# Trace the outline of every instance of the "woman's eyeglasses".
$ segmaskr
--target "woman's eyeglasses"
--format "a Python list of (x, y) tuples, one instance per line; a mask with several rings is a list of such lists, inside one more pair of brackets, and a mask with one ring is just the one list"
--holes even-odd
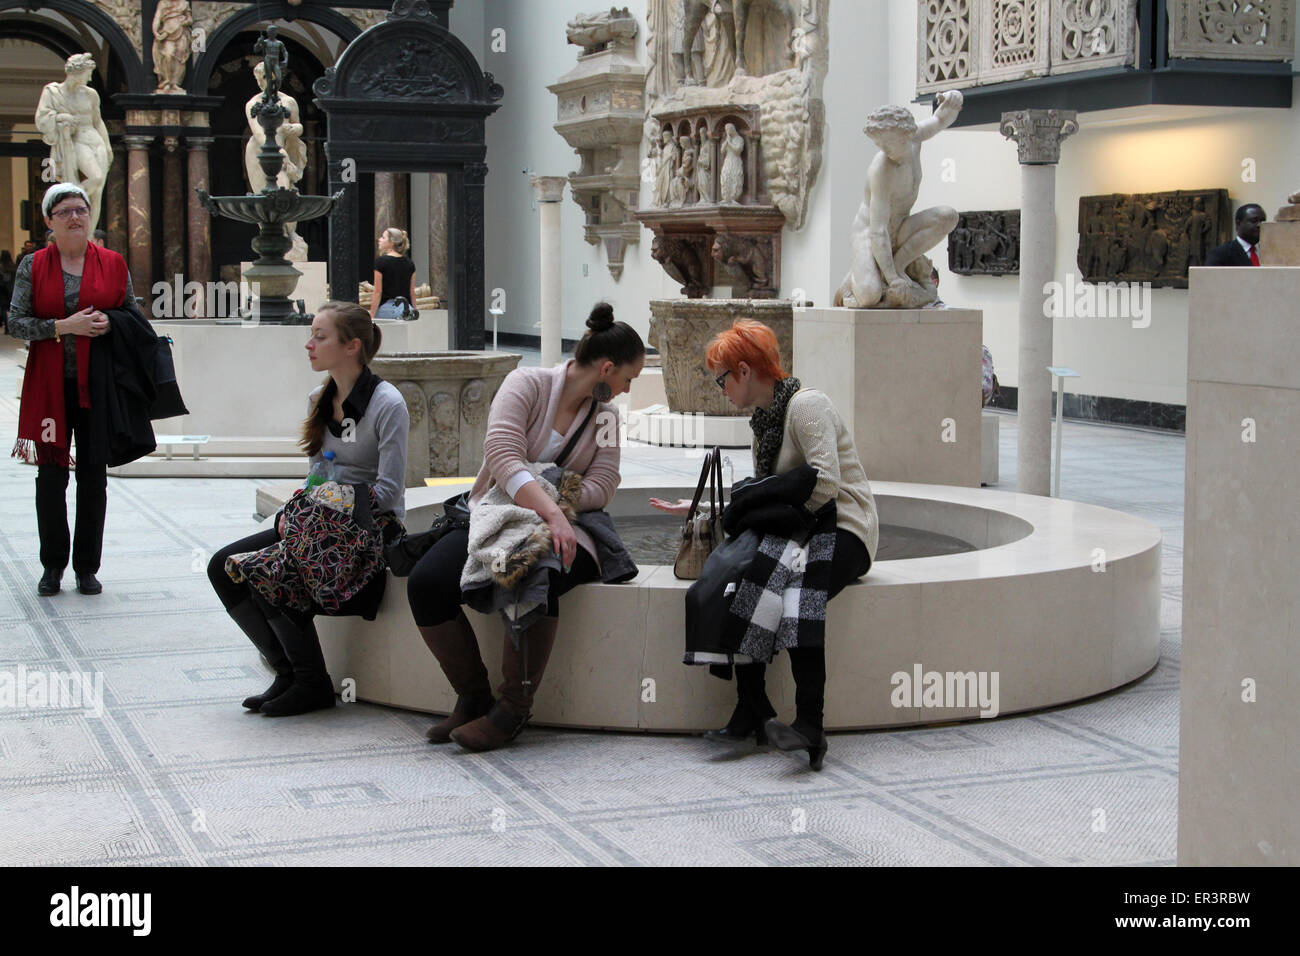
[(70, 217), (84, 217), (89, 215), (89, 207), (75, 207), (60, 209), (52, 212), (51, 217), (56, 219), (65, 220)]
[(725, 390), (725, 377), (732, 372), (729, 368), (715, 378), (715, 382), (719, 388)]

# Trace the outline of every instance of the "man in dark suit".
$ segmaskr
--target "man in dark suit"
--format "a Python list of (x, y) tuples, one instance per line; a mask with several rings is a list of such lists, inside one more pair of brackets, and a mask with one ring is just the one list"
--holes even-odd
[(1248, 203), (1238, 208), (1234, 218), (1237, 237), (1232, 240), (1216, 247), (1209, 252), (1205, 262), (1205, 266), (1259, 266), (1260, 262), (1257, 249), (1260, 236), (1260, 228), (1266, 217), (1264, 210), (1258, 204)]

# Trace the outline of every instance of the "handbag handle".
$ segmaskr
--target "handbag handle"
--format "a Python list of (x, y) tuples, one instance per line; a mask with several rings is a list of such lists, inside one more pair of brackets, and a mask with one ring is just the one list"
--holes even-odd
[(712, 453), (713, 466), (710, 483), (710, 501), (712, 509), (711, 520), (719, 520), (722, 511), (724, 491), (721, 462), (722, 458), (720, 447), (714, 446)]
[[(700, 475), (687, 517), (689, 523), (696, 515), (706, 482), (712, 478), (711, 472), (716, 448), (706, 453)], [(711, 501), (712, 499), (712, 486), (711, 488)]]

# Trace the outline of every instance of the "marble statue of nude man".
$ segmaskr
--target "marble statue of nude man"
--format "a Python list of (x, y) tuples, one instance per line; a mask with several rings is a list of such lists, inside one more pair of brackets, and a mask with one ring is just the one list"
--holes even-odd
[(101, 116), (99, 95), (88, 85), (96, 65), (90, 54), (82, 53), (68, 57), (65, 65), (66, 81), (48, 83), (42, 90), (34, 122), (51, 150), (55, 181), (78, 183), (90, 197), (90, 231), (97, 225), (102, 205), (102, 196), (112, 158), (109, 134)]
[(921, 144), (954, 122), (964, 102), (959, 91), (949, 91), (936, 96), (937, 109), (918, 124), (906, 107), (884, 106), (869, 113), (864, 131), (880, 149), (868, 168), (863, 200), (852, 225), (851, 268), (834, 296), (834, 305), (852, 308), (919, 308), (934, 300), (938, 293), (930, 279), (931, 264), (923, 254), (943, 240), (957, 225), (958, 213), (946, 205), (912, 213), (911, 208), (917, 197), (922, 173), (920, 158)]

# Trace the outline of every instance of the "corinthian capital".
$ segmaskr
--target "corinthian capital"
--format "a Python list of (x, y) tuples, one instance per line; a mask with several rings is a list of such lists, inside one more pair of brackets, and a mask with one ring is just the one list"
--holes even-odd
[(1077, 112), (1073, 110), (1043, 109), (1029, 109), (1002, 113), (1000, 131), (1004, 136), (1015, 141), (1018, 147), (1018, 159), (1021, 164), (1051, 165), (1059, 162), (1061, 140), (1078, 131)]

